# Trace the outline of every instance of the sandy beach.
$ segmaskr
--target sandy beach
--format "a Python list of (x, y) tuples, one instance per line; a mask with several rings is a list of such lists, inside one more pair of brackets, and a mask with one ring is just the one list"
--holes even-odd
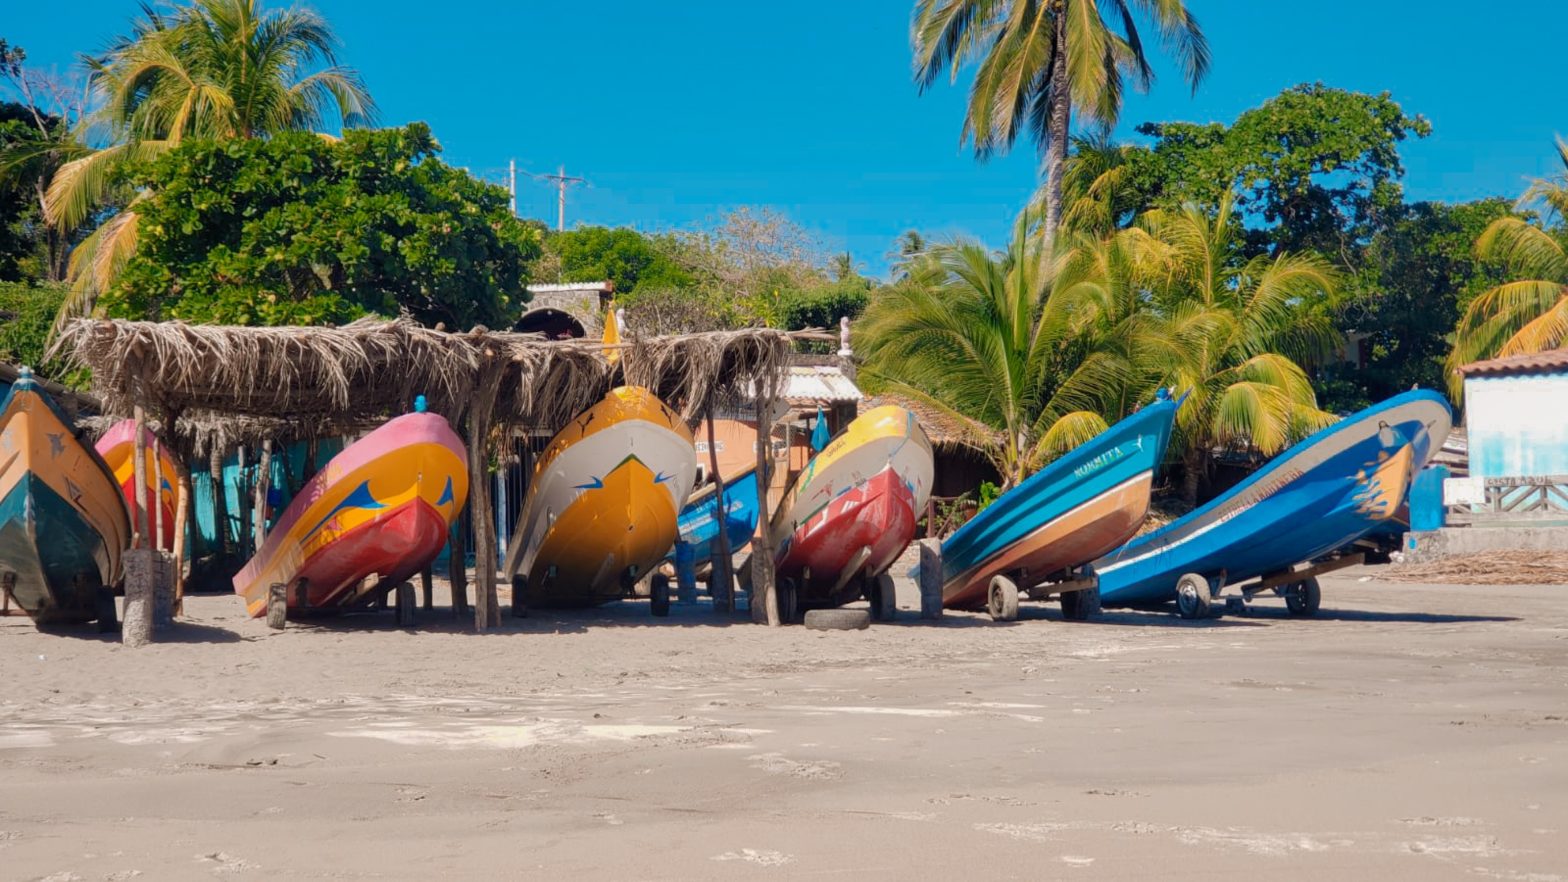
[(1561, 587), (1393, 585), (1369, 568), (1325, 579), (1322, 616), (1294, 621), (1278, 602), (1257, 604), (1248, 615), (1195, 624), (1154, 613), (1115, 612), (1094, 623), (1063, 623), (1055, 606), (1026, 605), (1021, 622), (1001, 626), (980, 615), (951, 614), (938, 624), (916, 622), (914, 586), (900, 580), (901, 622), (854, 633), (767, 629), (678, 604), (668, 621), (650, 620), (644, 602), (506, 621), (500, 633), (472, 636), (444, 608), (423, 615), (419, 631), (397, 630), (388, 611), (269, 631), (231, 596), (195, 596), (167, 642), (134, 652), (89, 632), (38, 633), (25, 618), (0, 617), (0, 880), (246, 879), (1247, 878), (1489, 879), (1546, 882), (1568, 878), (1568, 614)]

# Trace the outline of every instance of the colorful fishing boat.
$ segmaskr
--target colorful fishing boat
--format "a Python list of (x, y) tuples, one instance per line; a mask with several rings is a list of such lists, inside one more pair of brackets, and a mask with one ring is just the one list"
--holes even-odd
[(95, 451), (79, 442), (64, 416), (27, 369), (23, 368), (0, 407), (0, 569), (0, 588), (39, 625), (97, 620), (106, 628), (115, 622), (112, 590), (121, 578), (121, 557), (129, 542), (131, 532), (126, 507), (112, 473)]
[[(143, 480), (148, 490), (146, 498), (157, 507), (149, 510), (149, 529), (156, 532), (160, 523), (162, 528), (156, 547), (167, 550), (173, 549), (176, 529), (176, 490), (177, 474), (174, 461), (148, 428), (142, 428), (144, 452)], [(123, 493), (128, 511), (135, 512), (137, 503), (134, 454), (136, 424), (134, 420), (123, 420), (115, 425), (98, 440), (95, 449), (113, 473)]]
[[(506, 574), (513, 582), (515, 602), (538, 607), (596, 606), (625, 596), (670, 552), (677, 537), (678, 514), (690, 495), (696, 472), (696, 454), (689, 426), (649, 390), (638, 387), (618, 387), (560, 431), (539, 456), (522, 513), (505, 558)], [(667, 614), (668, 590), (652, 592), (654, 614)]]
[(1108, 606), (1159, 604), (1177, 599), (1179, 613), (1186, 618), (1206, 617), (1225, 585), (1241, 586), (1243, 603), (1262, 590), (1283, 595), (1292, 614), (1310, 615), (1318, 609), (1320, 594), (1315, 575), (1342, 562), (1321, 560), (1394, 517), (1405, 502), (1411, 480), (1446, 437), (1453, 417), (1442, 395), (1420, 390), (1405, 393), (1351, 416), (1307, 438), (1216, 499), (1164, 527), (1132, 541), (1095, 562), (1102, 603)]
[(1158, 400), (1119, 422), (1001, 495), (942, 543), (943, 605), (959, 609), (986, 609), (998, 620), (1016, 619), (1020, 592), (1040, 599), (1057, 593), (1066, 618), (1084, 618), (1094, 610), (1092, 575), (1078, 568), (1126, 542), (1142, 526), (1149, 507), (1154, 473), (1163, 459), (1179, 405), (1162, 392)]
[(234, 590), (244, 599), (250, 615), (259, 616), (267, 610), (270, 585), (285, 585), (288, 613), (339, 611), (380, 597), (430, 564), (448, 540), (449, 528), (465, 504), (468, 489), (467, 456), (463, 444), (444, 418), (435, 414), (418, 412), (396, 417), (344, 449), (310, 480), (285, 510), (251, 561), (233, 579)]
[(931, 444), (912, 411), (887, 404), (860, 415), (810, 461), (784, 497), (770, 527), (776, 549), (778, 602), (784, 621), (794, 621), (804, 609), (837, 606), (865, 597), (870, 601), (875, 619), (890, 620), (895, 607), (891, 579), (885, 572), (913, 538), (918, 516), (929, 498), (934, 467)]
[[(675, 548), (668, 557), (674, 561), (688, 551), (693, 565), (699, 567), (711, 561), (718, 549), (719, 523), (716, 484), (710, 482), (693, 493), (678, 516), (678, 536)], [(731, 553), (738, 552), (749, 544), (755, 532), (759, 511), (755, 466), (738, 472), (724, 481), (723, 495), (726, 512), (722, 520), (727, 530)]]

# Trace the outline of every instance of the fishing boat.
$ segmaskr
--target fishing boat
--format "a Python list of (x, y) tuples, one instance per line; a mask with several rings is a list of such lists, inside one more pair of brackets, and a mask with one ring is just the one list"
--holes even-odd
[(462, 443), (444, 418), (434, 413), (416, 412), (396, 417), (348, 446), (309, 479), (278, 520), (257, 553), (233, 579), (234, 591), (243, 598), (251, 616), (266, 613), (271, 584), (285, 585), (288, 614), (341, 611), (381, 597), (431, 563), (448, 540), (449, 527), (465, 505), (468, 488), (467, 455)]
[(1411, 480), (1449, 433), (1452, 414), (1442, 395), (1419, 389), (1402, 394), (1353, 415), (1303, 440), (1218, 498), (1158, 530), (1135, 539), (1094, 563), (1104, 606), (1161, 604), (1174, 599), (1183, 618), (1206, 617), (1226, 585), (1241, 586), (1240, 604), (1250, 601), (1255, 593), (1270, 591), (1285, 598), (1290, 613), (1309, 616), (1317, 611), (1321, 593), (1315, 575), (1360, 559), (1358, 554), (1324, 560), (1396, 515), (1405, 502)]
[(931, 443), (912, 412), (896, 405), (883, 405), (860, 415), (813, 458), (785, 495), (770, 526), (777, 559), (777, 601), (784, 621), (794, 621), (805, 609), (838, 606), (865, 596), (871, 603), (874, 619), (890, 620), (895, 607), (891, 577), (885, 572), (913, 538), (918, 514), (929, 498), (934, 467)]
[[(718, 515), (717, 484), (710, 482), (693, 493), (679, 514), (677, 547), (669, 557), (674, 561), (683, 551), (689, 551), (693, 566), (700, 566), (710, 561), (718, 553), (720, 522)], [(725, 514), (722, 520), (727, 530), (731, 553), (738, 552), (749, 544), (755, 532), (759, 512), (755, 466), (740, 471), (724, 481), (723, 492)]]
[(1084, 619), (1094, 610), (1092, 574), (1078, 569), (1133, 537), (1144, 521), (1150, 504), (1154, 473), (1164, 457), (1179, 404), (1162, 391), (1156, 401), (1114, 425), (998, 497), (942, 543), (943, 605), (955, 609), (987, 609), (996, 620), (1016, 619), (1020, 593), (1041, 599), (1058, 594), (1066, 618)]
[[(173, 548), (176, 529), (176, 467), (166, 448), (160, 445), (152, 432), (144, 427), (142, 431), (144, 447), (143, 481), (149, 492), (146, 497), (155, 507), (149, 513), (149, 528), (156, 532), (161, 524), (157, 547), (165, 550)], [(95, 448), (113, 474), (123, 493), (128, 511), (135, 512), (137, 503), (134, 455), (136, 424), (134, 420), (123, 420), (112, 427), (98, 441)]]
[[(595, 606), (630, 595), (635, 585), (666, 557), (677, 538), (678, 515), (689, 497), (696, 473), (696, 456), (692, 435), (684, 420), (647, 389), (629, 386), (616, 388), (559, 432), (539, 456), (518, 525), (505, 556), (506, 574), (513, 582), (514, 601), (528, 607)], [(668, 614), (668, 584), (651, 594), (653, 613)]]
[(125, 503), (112, 473), (93, 449), (78, 441), (65, 417), (25, 366), (0, 406), (0, 587), (38, 625), (98, 620), (105, 629), (115, 624), (113, 588), (121, 578), (121, 553), (127, 548), (131, 532)]

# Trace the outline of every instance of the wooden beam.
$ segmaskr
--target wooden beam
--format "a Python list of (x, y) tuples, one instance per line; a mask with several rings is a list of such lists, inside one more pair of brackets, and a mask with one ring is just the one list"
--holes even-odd
[[(759, 508), (757, 532), (753, 540), (751, 594), (753, 621), (761, 621), (773, 627), (782, 625), (775, 587), (775, 570), (774, 551), (771, 535), (769, 495), (771, 466), (771, 423), (773, 400), (769, 390), (764, 390), (756, 401), (757, 444), (756, 449)], [(756, 606), (760, 600), (762, 606), (760, 618)], [(758, 383), (759, 389), (768, 384)]]
[(270, 485), (272, 450), (272, 441), (268, 439), (263, 442), (261, 457), (259, 461), (257, 478), (254, 486), (253, 519), (253, 538), (255, 553), (259, 554), (266, 537), (267, 502)]
[(139, 401), (133, 405), (133, 480), (134, 484), (133, 501), (133, 535), (131, 544), (133, 548), (142, 547), (149, 535), (145, 458), (147, 451), (144, 436), (146, 417), (144, 408)]
[(715, 486), (715, 500), (719, 529), (715, 553), (711, 562), (710, 591), (715, 611), (729, 612), (733, 595), (733, 580), (731, 574), (733, 554), (728, 535), (727, 522), (727, 507), (724, 491), (724, 479), (720, 471), (716, 447), (716, 432), (711, 403), (706, 421), (710, 463), (710, 474)]

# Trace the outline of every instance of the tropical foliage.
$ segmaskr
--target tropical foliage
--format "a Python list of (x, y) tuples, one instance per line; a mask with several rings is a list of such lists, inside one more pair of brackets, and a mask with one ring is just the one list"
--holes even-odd
[[(1459, 323), (1449, 367), (1484, 358), (1532, 353), (1568, 345), (1568, 213), (1568, 142), (1558, 141), (1557, 151), (1564, 170), (1555, 176), (1535, 181), (1520, 200), (1520, 208), (1541, 207), (1544, 211), (1544, 221), (1514, 215), (1493, 220), (1476, 243), (1478, 256), (1503, 263), (1508, 281), (1491, 288), (1471, 301)], [(1462, 390), (1458, 374), (1451, 374), (1452, 391), (1457, 399)]]
[(160, 158), (135, 180), (151, 194), (139, 204), (141, 234), (138, 248), (102, 302), (112, 315), (245, 324), (312, 324), (341, 322), (368, 312), (394, 316), (404, 309), (424, 323), (465, 329), (475, 324), (500, 325), (515, 317), (525, 299), (526, 266), (539, 252), (539, 233), (510, 216), (507, 194), (435, 159), (439, 147), (424, 124), (398, 129), (348, 132), (342, 140), (329, 141), (308, 133), (288, 133), (266, 140), (189, 140)]
[(1062, 211), (1061, 180), (1066, 159), (1073, 112), (1106, 129), (1118, 120), (1127, 82), (1145, 91), (1155, 79), (1139, 21), (1153, 29), (1194, 90), (1209, 69), (1209, 48), (1200, 28), (1183, 0), (916, 0), (911, 34), (916, 81), (923, 91), (947, 73), (955, 82), (961, 69), (976, 66), (961, 136), (982, 157), (1008, 152), (1022, 132), (1038, 145), (1045, 161), (1043, 232), (1049, 254)]
[[(46, 197), (49, 220), (63, 230), (85, 223), (138, 170), (187, 139), (249, 139), (293, 131), (312, 131), (332, 120), (351, 127), (372, 119), (375, 107), (357, 73), (337, 64), (335, 35), (323, 18), (305, 8), (265, 9), (255, 0), (198, 0), (166, 14), (146, 5), (131, 31), (88, 62), (97, 109), (84, 121), (89, 140), (107, 142), (102, 149), (87, 151), (63, 164), (54, 175)], [(74, 289), (64, 308), (68, 312), (85, 312), (123, 269), (138, 245), (139, 195), (76, 248), (69, 267)]]

